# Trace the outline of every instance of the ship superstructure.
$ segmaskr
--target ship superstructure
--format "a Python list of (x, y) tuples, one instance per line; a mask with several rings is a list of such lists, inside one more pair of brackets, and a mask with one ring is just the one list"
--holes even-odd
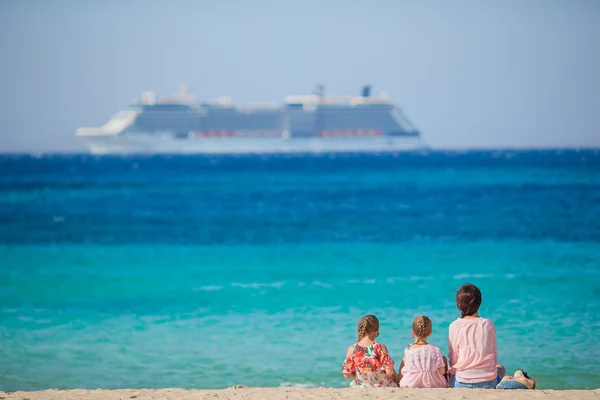
[(389, 151), (417, 149), (424, 146), (419, 131), (389, 99), (385, 93), (377, 97), (370, 97), (371, 86), (365, 86), (359, 96), (324, 96), (322, 86), (318, 86), (313, 95), (289, 96), (281, 103), (258, 103), (235, 107), (228, 97), (221, 97), (217, 101), (208, 103), (196, 102), (184, 89), (178, 95), (159, 98), (153, 93), (146, 93), (126, 110), (118, 112), (101, 128), (79, 128), (75, 134), (85, 140), (91, 152), (96, 154), (117, 153), (236, 153), (370, 151)]

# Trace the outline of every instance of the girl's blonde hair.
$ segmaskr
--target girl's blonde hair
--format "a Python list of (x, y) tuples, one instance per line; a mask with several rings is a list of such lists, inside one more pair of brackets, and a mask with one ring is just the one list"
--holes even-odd
[(369, 333), (379, 330), (379, 322), (378, 318), (374, 315), (364, 315), (357, 324), (358, 338), (359, 341)]
[(426, 316), (419, 315), (421, 316), (416, 316), (413, 320), (412, 329), (414, 335), (420, 339), (427, 338), (432, 332), (432, 323), (430, 319)]

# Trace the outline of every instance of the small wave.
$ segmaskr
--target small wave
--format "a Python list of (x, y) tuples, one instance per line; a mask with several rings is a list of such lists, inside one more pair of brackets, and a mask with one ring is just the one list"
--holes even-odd
[(457, 280), (473, 278), (479, 278), (477, 279), (486, 278), (494, 278), (494, 275), (492, 274), (470, 274), (466, 273), (468, 274), (458, 274), (453, 276), (453, 278)]
[(345, 281), (346, 283), (353, 284), (363, 283), (366, 284), (372, 284), (376, 283), (376, 280), (374, 279), (359, 280), (357, 279), (350, 279)]
[(472, 277), (472, 275), (468, 274), (458, 274), (453, 276), (454, 279), (466, 279)]
[(394, 283), (400, 281), (404, 282), (405, 281), (413, 281), (431, 280), (435, 278), (432, 276), (409, 276), (407, 277), (391, 277), (386, 279), (387, 284), (388, 283)]
[(435, 278), (432, 276), (412, 276), (408, 278), (408, 280), (413, 281), (427, 280), (431, 280)]
[(318, 281), (313, 281), (312, 284), (313, 286), (317, 286), (327, 288), (331, 288), (332, 286), (332, 285)]
[(239, 287), (245, 289), (254, 289), (271, 288), (275, 288), (279, 289), (286, 283), (284, 282), (275, 282), (273, 283), (252, 283), (248, 284), (242, 283), (232, 283), (231, 286), (234, 287)]
[(157, 323), (163, 323), (169, 321), (172, 317), (168, 315), (146, 315), (144, 316), (140, 316), (139, 319), (140, 320), (144, 322), (152, 324)]
[(204, 286), (192, 289), (195, 291), (214, 291), (223, 289), (223, 286), (217, 285), (206, 285), (208, 286)]

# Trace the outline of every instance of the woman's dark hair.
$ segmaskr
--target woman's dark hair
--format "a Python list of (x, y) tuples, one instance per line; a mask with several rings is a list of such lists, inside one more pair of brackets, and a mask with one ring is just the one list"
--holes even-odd
[(458, 290), (456, 296), (456, 300), (457, 306), (461, 313), (462, 317), (471, 316), (476, 314), (482, 302), (482, 298), (480, 290), (474, 285), (469, 283), (464, 283)]

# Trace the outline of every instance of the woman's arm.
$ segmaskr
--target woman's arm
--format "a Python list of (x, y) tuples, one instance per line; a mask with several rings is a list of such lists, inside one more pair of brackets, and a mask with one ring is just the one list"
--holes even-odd
[(498, 352), (497, 348), (496, 331), (495, 325), (490, 320), (491, 324), (491, 330), (490, 328), (491, 333), (490, 334), (492, 338), (492, 340), (494, 351), (494, 360), (497, 365), (498, 361)]
[(457, 358), (457, 349), (455, 345), (456, 337), (455, 338), (456, 334), (454, 331), (452, 323), (449, 328), (448, 345), (448, 367), (450, 371), (451, 369), (450, 373), (453, 374), (452, 367), (452, 366), (456, 364)]
[(457, 371), (452, 367), (456, 364), (458, 357), (458, 353), (459, 351), (456, 342), (457, 342), (455, 329), (452, 323), (449, 328), (448, 345), (448, 349), (447, 368), (446, 372), (448, 381)]

